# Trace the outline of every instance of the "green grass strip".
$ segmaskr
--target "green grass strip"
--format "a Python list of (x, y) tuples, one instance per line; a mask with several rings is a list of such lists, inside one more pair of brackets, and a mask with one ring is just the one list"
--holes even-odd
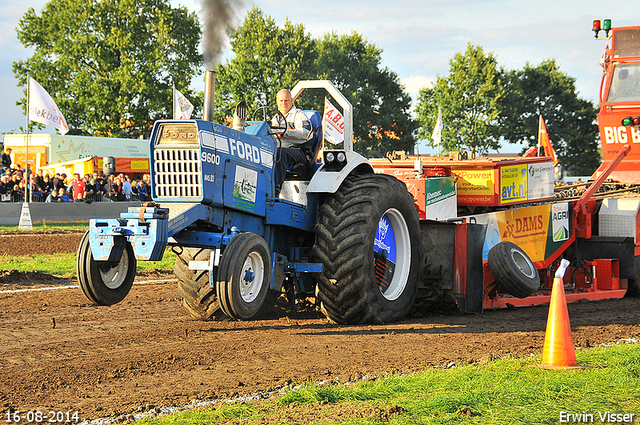
[[(468, 365), (445, 370), (435, 369), (405, 377), (391, 376), (370, 382), (361, 381), (350, 386), (338, 385), (307, 385), (266, 401), (249, 403), (219, 403), (211, 409), (178, 413), (138, 422), (163, 425), (174, 424), (265, 424), (309, 423), (326, 425), (333, 424), (487, 424), (491, 425), (526, 424), (589, 423), (607, 423), (608, 414), (633, 416), (633, 423), (640, 423), (640, 344), (622, 344), (609, 347), (577, 351), (577, 358), (580, 365), (589, 367), (583, 370), (546, 370), (535, 366), (541, 362), (540, 356), (523, 359), (498, 359), (483, 365)], [(624, 416), (614, 416), (619, 424)]]
[(88, 230), (89, 224), (88, 220), (84, 222), (62, 223), (54, 223), (46, 224), (48, 223), (33, 224), (33, 230), (21, 230), (18, 226), (10, 225), (0, 225), (0, 233), (7, 232), (13, 233), (17, 232), (21, 232), (28, 233), (35, 231), (52, 230), (50, 231), (71, 230), (84, 231)]
[[(70, 278), (76, 276), (76, 253), (63, 253), (65, 254), (45, 255), (13, 256), (7, 255), (0, 255), (0, 270), (36, 271), (50, 274), (57, 277), (61, 277)], [(157, 262), (149, 261), (138, 261), (137, 266), (137, 271), (152, 270), (173, 270), (176, 258), (175, 254), (170, 250), (166, 250), (162, 260)]]

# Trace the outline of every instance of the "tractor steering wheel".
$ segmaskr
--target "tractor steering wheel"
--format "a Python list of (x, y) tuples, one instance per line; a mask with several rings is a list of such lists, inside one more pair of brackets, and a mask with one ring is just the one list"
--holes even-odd
[[(270, 106), (261, 106), (254, 111), (253, 118), (252, 116), (253, 121), (257, 121), (256, 116), (260, 113), (262, 113), (262, 121), (267, 122), (272, 130), (282, 130), (282, 133), (269, 133), (275, 135), (279, 138), (283, 137), (286, 133), (287, 129), (287, 125), (286, 120), (283, 114), (277, 109)], [(269, 115), (273, 115), (276, 121), (276, 125), (273, 125), (273, 121), (269, 119)]]

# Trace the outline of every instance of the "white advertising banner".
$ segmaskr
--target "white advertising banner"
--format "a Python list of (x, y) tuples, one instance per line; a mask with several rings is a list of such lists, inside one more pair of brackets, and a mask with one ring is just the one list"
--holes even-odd
[(432, 135), (432, 141), (434, 145), (438, 146), (441, 144), (442, 136), (443, 125), (442, 114), (440, 106), (439, 105), (438, 111), (438, 115), (437, 119)]
[(29, 100), (28, 98), (29, 107), (28, 116), (29, 120), (52, 126), (60, 131), (60, 135), (65, 135), (69, 130), (66, 121), (64, 117), (51, 97), (42, 86), (30, 77), (29, 80)]
[(430, 178), (426, 180), (426, 218), (436, 220), (445, 220), (457, 217), (456, 177), (442, 177), (440, 178)]
[(337, 144), (344, 141), (344, 117), (329, 100), (325, 98), (325, 107), (323, 119), (323, 130), (324, 140), (332, 144)]
[(546, 162), (544, 163), (530, 164), (528, 168), (528, 200), (550, 198), (554, 196), (554, 167), (552, 162)]
[(194, 107), (188, 99), (180, 92), (174, 88), (174, 92), (173, 119), (190, 119), (191, 115), (193, 111)]

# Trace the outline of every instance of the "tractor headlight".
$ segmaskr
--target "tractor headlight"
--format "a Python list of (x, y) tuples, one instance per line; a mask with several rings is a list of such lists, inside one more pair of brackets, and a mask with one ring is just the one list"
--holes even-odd
[(324, 169), (328, 171), (338, 171), (342, 170), (347, 163), (347, 159), (346, 152), (339, 150), (339, 151), (336, 150), (332, 151), (324, 151)]

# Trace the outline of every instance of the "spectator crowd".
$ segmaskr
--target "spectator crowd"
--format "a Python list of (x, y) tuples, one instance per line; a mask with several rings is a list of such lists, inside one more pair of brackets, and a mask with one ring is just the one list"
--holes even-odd
[(28, 195), (32, 202), (111, 202), (136, 200), (143, 201), (151, 201), (150, 179), (148, 174), (144, 174), (140, 180), (132, 179), (128, 176), (123, 174), (105, 176), (102, 172), (96, 172), (82, 176), (77, 173), (70, 178), (64, 173), (56, 173), (52, 176), (40, 169), (33, 173), (30, 168), (24, 169), (19, 165), (12, 165), (10, 154), (12, 149), (8, 148), (6, 153), (2, 154), (0, 166), (0, 202), (24, 202)]

